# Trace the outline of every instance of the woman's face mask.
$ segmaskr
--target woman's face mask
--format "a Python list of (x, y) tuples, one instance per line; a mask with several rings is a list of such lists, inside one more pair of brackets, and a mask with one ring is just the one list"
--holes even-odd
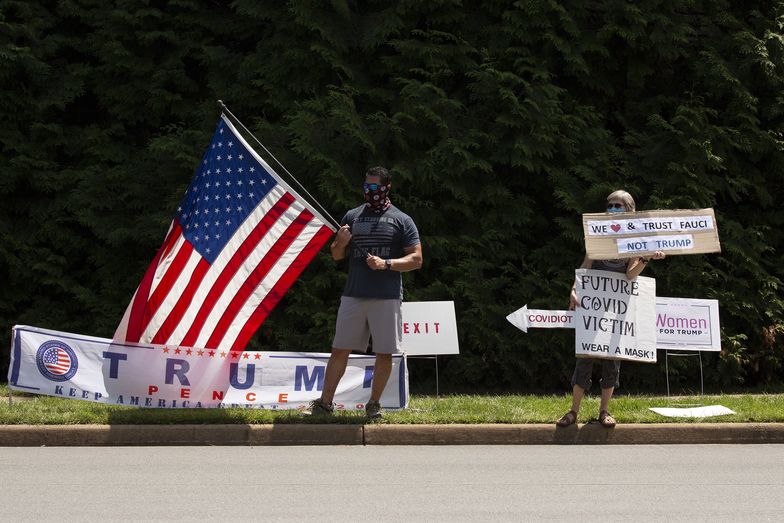
[(624, 204), (616, 202), (612, 203), (608, 202), (607, 207), (607, 212), (610, 213), (626, 212), (626, 208)]

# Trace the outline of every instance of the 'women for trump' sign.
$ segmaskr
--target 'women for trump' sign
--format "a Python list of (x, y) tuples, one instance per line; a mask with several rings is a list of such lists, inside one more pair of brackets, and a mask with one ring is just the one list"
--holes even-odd
[(576, 356), (656, 363), (656, 331), (655, 278), (640, 277), (630, 280), (622, 273), (584, 269), (579, 269), (575, 271), (578, 302), (575, 325)]

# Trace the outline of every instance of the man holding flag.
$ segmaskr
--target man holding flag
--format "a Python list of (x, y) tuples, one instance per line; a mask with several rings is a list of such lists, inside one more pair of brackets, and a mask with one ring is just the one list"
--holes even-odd
[(380, 399), (391, 373), (393, 355), (401, 352), (402, 327), (401, 304), (403, 298), (402, 273), (418, 269), (422, 266), (422, 250), (417, 229), (413, 220), (391, 203), (389, 196), (392, 185), (390, 172), (382, 167), (372, 167), (367, 171), (363, 187), (365, 203), (347, 212), (341, 221), (341, 226), (330, 248), (333, 259), (339, 261), (348, 257), (349, 272), (336, 321), (336, 333), (332, 345), (332, 350), (325, 374), (321, 398), (312, 402), (303, 414), (327, 415), (333, 412), (333, 397), (345, 370), (351, 351), (365, 351), (372, 336), (372, 351), (376, 354), (370, 398), (366, 405), (366, 412), (369, 419), (382, 417)]

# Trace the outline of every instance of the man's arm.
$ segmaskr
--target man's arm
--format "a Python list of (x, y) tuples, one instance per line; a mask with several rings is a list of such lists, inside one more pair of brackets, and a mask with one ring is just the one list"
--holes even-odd
[(386, 260), (377, 256), (372, 255), (368, 255), (367, 262), (368, 266), (373, 270), (387, 270), (387, 260), (389, 263), (389, 270), (400, 272), (406, 272), (418, 269), (422, 267), (423, 259), (421, 243), (416, 245), (404, 248), (404, 253), (403, 257)]
[(343, 260), (346, 256), (347, 249), (352, 236), (348, 225), (342, 225), (337, 232), (335, 239), (330, 246), (330, 251), (334, 261), (338, 261)]

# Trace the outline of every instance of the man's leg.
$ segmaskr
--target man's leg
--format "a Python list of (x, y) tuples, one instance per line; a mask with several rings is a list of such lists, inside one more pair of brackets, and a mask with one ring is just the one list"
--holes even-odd
[(402, 305), (400, 300), (392, 299), (374, 301), (368, 315), (368, 320), (373, 339), (373, 349), (376, 355), (373, 376), (370, 401), (379, 402), (391, 374), (393, 363), (392, 355), (402, 353), (401, 343), (402, 339), (402, 316), (401, 311)]
[(376, 354), (374, 367), (370, 400), (375, 401), (379, 401), (389, 379), (392, 368), (392, 354)]
[(321, 397), (322, 404), (330, 406), (333, 402), (334, 396), (338, 385), (345, 372), (351, 349), (338, 349), (333, 347), (327, 366), (325, 373), (324, 384)]

